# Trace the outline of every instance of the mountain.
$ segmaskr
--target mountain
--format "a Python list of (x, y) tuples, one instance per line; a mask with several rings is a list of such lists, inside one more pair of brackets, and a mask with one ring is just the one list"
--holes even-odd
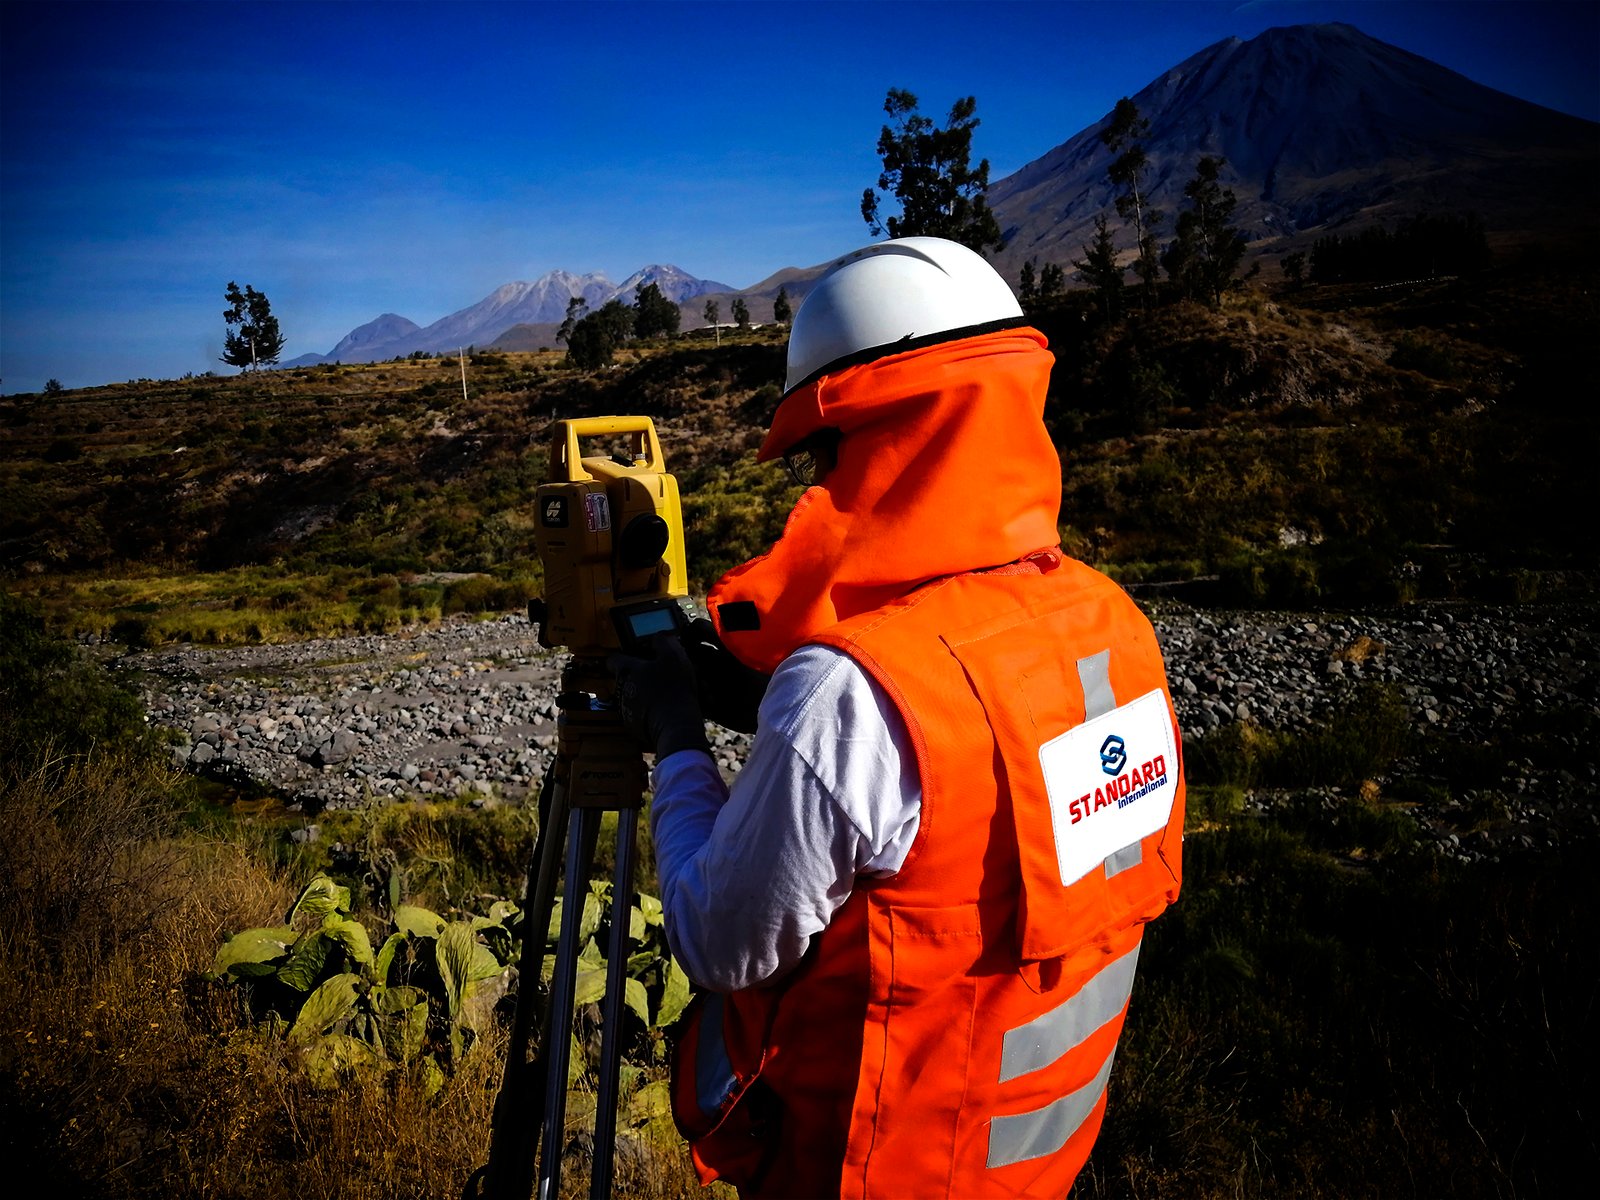
[(420, 327), (408, 319), (393, 313), (386, 313), (351, 332), (334, 347), (327, 357), (337, 361), (363, 361), (362, 355), (371, 348), (378, 347), (420, 333)]
[[(627, 304), (634, 303), (639, 288), (654, 282), (666, 298), (680, 307), (681, 329), (690, 329), (702, 323), (703, 297), (722, 299), (736, 294), (725, 284), (696, 278), (672, 266), (651, 265), (635, 273), (615, 289), (613, 297)], [(519, 323), (503, 331), (490, 345), (490, 349), (514, 352), (536, 351), (555, 347), (559, 321)], [(771, 318), (771, 306), (769, 301), (764, 316), (757, 311), (759, 305), (751, 304), (752, 317), (757, 321)], [(722, 307), (724, 319), (729, 319), (731, 302)]]
[[(1476, 212), (1496, 245), (1555, 241), (1595, 248), (1594, 197), (1600, 187), (1600, 125), (1506, 95), (1342, 23), (1273, 28), (1247, 41), (1232, 37), (1202, 50), (1161, 75), (1131, 98), (1151, 126), (1143, 142), (1150, 162), (1146, 197), (1167, 215), (1156, 236), (1168, 241), (1199, 157), (1223, 157), (1221, 181), (1238, 199), (1234, 220), (1256, 251), (1274, 255), (1305, 248), (1324, 232), (1390, 224), (1417, 213)], [(614, 286), (602, 275), (553, 272), (532, 283), (509, 283), (479, 303), (422, 328), (390, 313), (352, 332), (327, 356), (306, 355), (287, 366), (328, 360), (367, 361), (471, 345), (524, 349), (548, 346), (572, 296), (581, 295), (595, 308), (614, 297), (631, 304), (638, 288), (653, 280), (683, 310), (683, 329), (700, 326), (705, 298), (717, 301), (726, 320), (734, 297), (744, 297), (754, 321), (768, 321), (780, 286), (796, 307), (828, 263), (806, 268), (788, 267), (745, 289), (695, 278), (672, 266), (650, 265)], [(1099, 139), (1109, 114), (990, 188), (989, 197), (1006, 242), (990, 260), (1014, 283), (1028, 259), (1069, 267), (1090, 240), (1096, 215), (1109, 213), (1120, 245), (1131, 248), (1132, 237), (1114, 213), (1115, 192), (1106, 175), (1113, 156)]]
[[(1235, 222), (1251, 242), (1287, 250), (1331, 229), (1394, 221), (1419, 212), (1475, 211), (1500, 243), (1542, 236), (1592, 237), (1593, 196), (1600, 177), (1600, 125), (1511, 97), (1344, 24), (1273, 28), (1248, 41), (1231, 38), (1210, 46), (1166, 72), (1131, 98), (1151, 126), (1143, 143), (1150, 160), (1148, 199), (1168, 215), (1157, 236), (1168, 239), (1199, 156), (1223, 156), (1222, 181), (1238, 198)], [(1115, 193), (1105, 174), (1113, 155), (1099, 140), (1108, 116), (991, 187), (988, 197), (1007, 241), (995, 264), (1013, 280), (1027, 258), (1064, 265), (1081, 256), (1097, 214), (1113, 210)], [(1112, 213), (1122, 243), (1133, 242)]]
[(414, 352), (452, 352), (467, 346), (489, 346), (515, 326), (556, 326), (564, 319), (570, 299), (581, 296), (593, 310), (615, 298), (631, 304), (638, 288), (654, 281), (668, 298), (681, 303), (707, 293), (729, 291), (727, 284), (699, 279), (672, 265), (654, 264), (635, 272), (622, 285), (615, 285), (602, 273), (576, 275), (559, 269), (532, 281), (507, 283), (477, 303), (422, 327), (396, 314), (388, 313), (348, 333), (327, 355), (307, 354), (281, 365), (288, 368), (327, 362), (371, 362), (409, 355)]
[(616, 288), (614, 296), (629, 304), (635, 302), (637, 289), (655, 282), (665, 298), (680, 305), (709, 293), (727, 292), (730, 288), (726, 284), (696, 278), (671, 265), (652, 265), (639, 270)]

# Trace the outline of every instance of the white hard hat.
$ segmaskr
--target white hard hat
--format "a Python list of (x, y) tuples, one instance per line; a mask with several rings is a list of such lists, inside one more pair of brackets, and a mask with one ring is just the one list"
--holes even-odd
[(1024, 314), (1003, 278), (977, 253), (958, 243), (937, 237), (908, 237), (870, 245), (845, 256), (830, 267), (807, 295), (794, 318), (788, 346), (785, 394), (833, 369), (883, 356), (953, 332), (1018, 321)]

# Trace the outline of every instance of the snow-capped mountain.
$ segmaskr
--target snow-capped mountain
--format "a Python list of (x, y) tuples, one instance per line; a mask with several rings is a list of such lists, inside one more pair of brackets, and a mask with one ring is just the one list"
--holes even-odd
[(728, 285), (695, 277), (673, 265), (651, 264), (629, 276), (621, 285), (614, 284), (602, 273), (575, 274), (557, 269), (534, 281), (506, 283), (475, 304), (421, 327), (397, 314), (387, 313), (349, 332), (327, 355), (307, 354), (282, 365), (290, 367), (329, 362), (371, 362), (405, 356), (415, 352), (447, 352), (470, 346), (488, 346), (513, 326), (561, 323), (572, 298), (581, 296), (592, 310), (615, 298), (632, 305), (638, 289), (654, 281), (668, 299), (678, 304), (707, 293), (732, 291)]

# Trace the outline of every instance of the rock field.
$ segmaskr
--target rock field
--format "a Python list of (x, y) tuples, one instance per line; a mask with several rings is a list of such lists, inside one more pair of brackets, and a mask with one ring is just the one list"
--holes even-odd
[[(323, 808), (361, 806), (392, 797), (468, 796), (478, 803), (519, 800), (536, 788), (554, 751), (559, 657), (539, 648), (525, 616), (485, 621), (458, 620), (390, 635), (368, 635), (293, 644), (216, 649), (180, 646), (122, 656), (114, 668), (134, 675), (152, 721), (177, 731), (174, 762), (211, 775), (271, 788), (310, 818)], [(1591, 606), (1490, 607), (1449, 605), (1379, 612), (1294, 615), (1161, 609), (1156, 619), (1186, 740), (1238, 721), (1278, 730), (1309, 729), (1365, 679), (1392, 682), (1408, 706), (1415, 728), (1473, 747), (1552, 714), (1551, 732), (1526, 759), (1508, 753), (1501, 774), (1419, 816), (1441, 851), (1469, 861), (1519, 847), (1541, 848), (1600, 831), (1598, 757), (1570, 717), (1600, 708), (1600, 636)], [(712, 727), (714, 751), (731, 778), (750, 739)]]

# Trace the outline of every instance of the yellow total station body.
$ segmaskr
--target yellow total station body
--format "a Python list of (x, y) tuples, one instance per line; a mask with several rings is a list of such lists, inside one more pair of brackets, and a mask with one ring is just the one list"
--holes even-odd
[[(549, 648), (565, 646), (578, 656), (599, 656), (620, 648), (625, 641), (679, 626), (683, 618), (676, 601), (688, 593), (678, 483), (667, 470), (653, 422), (648, 417), (596, 417), (559, 421), (552, 430), (547, 481), (536, 489), (536, 546), (544, 567), (545, 594), (538, 642)], [(580, 439), (607, 439), (608, 453), (581, 457)]]

